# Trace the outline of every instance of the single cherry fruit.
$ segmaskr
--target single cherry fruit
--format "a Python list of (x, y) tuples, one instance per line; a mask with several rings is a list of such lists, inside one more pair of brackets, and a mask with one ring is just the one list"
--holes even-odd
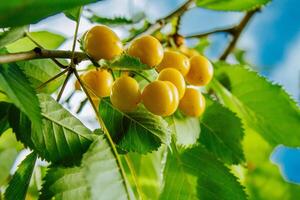
[(89, 93), (92, 93), (98, 97), (106, 97), (110, 95), (112, 86), (113, 84), (113, 78), (111, 74), (111, 73), (106, 70), (102, 69), (98, 70), (91, 70), (84, 74), (82, 78), (83, 82), (87, 85), (88, 89), (92, 91)]
[(171, 88), (169, 84), (165, 81), (156, 80), (149, 84), (145, 87), (142, 93), (142, 101), (145, 107), (151, 112), (156, 115), (163, 116), (167, 116), (171, 113), (174, 102), (175, 97), (174, 96), (174, 92)]
[(96, 60), (105, 59), (110, 60), (117, 56), (121, 54), (123, 46), (121, 41), (119, 38), (109, 27), (101, 25), (97, 25), (99, 26), (95, 26), (86, 33), (84, 40), (84, 48), (87, 54)]
[(205, 99), (203, 95), (197, 90), (193, 88), (186, 88), (186, 89), (185, 93), (183, 97), (180, 101), (179, 104), (179, 108), (181, 112), (188, 116), (194, 117), (198, 117), (202, 115), (205, 109)]
[(165, 51), (163, 58), (161, 62), (156, 68), (156, 69), (159, 73), (160, 71), (166, 68), (173, 68), (178, 70), (184, 76), (187, 74), (190, 68), (190, 66), (189, 59), (184, 55), (176, 51), (172, 51), (168, 50), (169, 51)]
[(161, 61), (163, 57), (163, 48), (159, 41), (154, 37), (149, 35), (145, 35), (147, 36), (142, 36), (134, 40), (131, 44), (128, 49), (128, 54), (134, 57), (136, 57), (140, 59), (142, 63), (143, 63), (149, 66), (149, 67), (153, 67), (159, 64)]
[(183, 97), (185, 90), (186, 86), (185, 81), (183, 76), (177, 69), (171, 68), (166, 68), (161, 71), (160, 71), (159, 75), (157, 79), (163, 81), (169, 81), (175, 85), (178, 91), (179, 95), (179, 99), (181, 99)]
[(211, 80), (213, 76), (213, 69), (212, 65), (208, 59), (201, 55), (196, 55), (198, 56), (193, 56), (190, 60), (190, 69), (188, 73), (185, 77), (186, 81), (190, 84), (198, 86), (204, 86), (208, 84)]
[(134, 111), (137, 107), (141, 100), (141, 92), (138, 85), (137, 81), (133, 78), (129, 76), (125, 75), (123, 75), (115, 81), (112, 87), (112, 89), (110, 97), (111, 102), (115, 107), (124, 112), (130, 112)]
[(165, 116), (169, 116), (173, 114), (177, 109), (179, 104), (179, 93), (176, 87), (173, 83), (169, 81), (165, 81), (167, 85), (168, 85), (172, 92), (173, 96), (173, 100), (171, 106), (170, 106), (168, 111)]

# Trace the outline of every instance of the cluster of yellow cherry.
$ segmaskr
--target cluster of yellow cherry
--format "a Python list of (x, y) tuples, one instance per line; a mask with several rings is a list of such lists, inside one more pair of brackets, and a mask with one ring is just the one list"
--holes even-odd
[[(91, 95), (96, 104), (99, 98), (110, 96), (111, 104), (122, 112), (133, 112), (141, 101), (150, 112), (156, 115), (163, 116), (170, 116), (179, 108), (181, 112), (188, 116), (198, 117), (205, 111), (205, 98), (195, 86), (203, 86), (208, 84), (212, 78), (213, 74), (213, 68), (208, 59), (199, 54), (193, 56), (189, 58), (184, 53), (173, 50), (164, 50), (159, 41), (154, 36), (146, 35), (133, 40), (126, 51), (128, 55), (138, 58), (150, 68), (155, 68), (159, 74), (156, 80), (146, 85), (141, 92), (138, 82), (127, 74), (123, 74), (114, 81), (112, 74), (107, 69), (91, 70), (81, 75), (83, 82), (88, 86), (89, 90), (92, 90)], [(105, 59), (110, 60), (120, 55), (123, 51), (123, 46), (119, 38), (110, 28), (100, 25), (92, 28), (85, 34), (83, 47), (86, 53), (95, 60)], [(75, 85), (76, 89), (80, 89), (78, 83)], [(186, 81), (189, 85), (187, 88)]]

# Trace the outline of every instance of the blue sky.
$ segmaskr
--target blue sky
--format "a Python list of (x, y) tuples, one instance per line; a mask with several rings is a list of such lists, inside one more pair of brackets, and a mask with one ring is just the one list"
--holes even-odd
[[(300, 11), (300, 0), (275, 0), (265, 7), (262, 12), (257, 14), (251, 22), (243, 34), (237, 46), (248, 51), (247, 56), (248, 60), (264, 75), (269, 77), (270, 79), (283, 85), (292, 96), (299, 101), (300, 91)], [(181, 4), (185, 0), (110, 0), (97, 3), (90, 8), (100, 15), (109, 16), (128, 16), (133, 15), (140, 11), (144, 11), (149, 19), (154, 20), (167, 14)], [(219, 27), (226, 27), (236, 23), (242, 18), (243, 14), (235, 12), (217, 12), (196, 8), (183, 15), (180, 33), (184, 35), (193, 33), (204, 32)], [(279, 165), (284, 176), (291, 181), (300, 183), (300, 149), (287, 148), (280, 146), (274, 152), (272, 156), (272, 160)], [(57, 32), (61, 33), (69, 37), (73, 36), (74, 23), (67, 19), (62, 15), (47, 18), (44, 22), (33, 26), (32, 30), (48, 29)], [(227, 36), (223, 34), (219, 34), (210, 38), (214, 41), (214, 45), (208, 50), (207, 54), (211, 59), (215, 59), (223, 50), (228, 40)], [(87, 21), (83, 20), (80, 26), (79, 32), (82, 33), (92, 26)], [(61, 47), (62, 49), (71, 47), (71, 40)], [(121, 29), (116, 29), (117, 33), (121, 35), (124, 34)], [(190, 45), (194, 41), (189, 41)], [(86, 114), (92, 112), (82, 112)], [(73, 102), (74, 105), (79, 102)]]

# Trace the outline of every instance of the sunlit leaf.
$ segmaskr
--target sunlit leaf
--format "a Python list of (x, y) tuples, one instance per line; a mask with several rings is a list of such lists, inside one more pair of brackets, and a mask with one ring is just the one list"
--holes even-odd
[[(24, 73), (31, 83), (31, 85), (35, 88), (37, 88), (42, 84), (62, 71), (60, 69), (52, 60), (44, 59), (40, 59), (42, 60), (34, 60), (22, 62), (18, 62), (17, 65), (22, 69)], [(52, 81), (43, 87), (38, 90), (38, 92), (52, 93), (58, 89), (62, 84), (64, 80), (65, 76), (66, 75), (63, 75), (58, 78)], [(62, 63), (66, 63), (66, 61), (62, 60), (59, 61)]]
[[(59, 47), (66, 39), (65, 37), (59, 34), (50, 32), (48, 31), (40, 31), (36, 32), (31, 32), (29, 33), (32, 38), (39, 44), (44, 48), (49, 49), (55, 49)], [(28, 51), (33, 49), (38, 46), (32, 42), (28, 37), (24, 37), (6, 46), (6, 49), (11, 53), (24, 51)]]
[(118, 110), (110, 103), (108, 99), (102, 99), (99, 108), (99, 114), (103, 119), (107, 128), (115, 141), (122, 150), (143, 153), (150, 152), (159, 148), (162, 143), (168, 144), (170, 139), (170, 132), (167, 123), (160, 116), (154, 115), (149, 112), (143, 107), (139, 107), (136, 111), (128, 113), (124, 113)]
[(251, 10), (257, 8), (266, 4), (272, 0), (269, 0), (225, 0), (197, 0), (197, 5), (205, 8), (214, 10), (231, 11), (242, 11)]
[(198, 42), (195, 46), (191, 47), (201, 54), (204, 54), (206, 49), (210, 46), (211, 43), (210, 40), (206, 37), (202, 38), (200, 38)]
[(80, 16), (82, 7), (77, 7), (64, 11), (64, 14), (70, 19), (76, 22)]
[(150, 67), (148, 65), (141, 63), (141, 61), (137, 58), (130, 56), (126, 54), (122, 54), (122, 55), (114, 59), (113, 61), (107, 62), (107, 67), (116, 70), (137, 70), (150, 69)]
[(10, 110), (10, 123), (18, 139), (27, 146), (37, 152), (40, 157), (54, 163), (69, 165), (77, 164), (80, 162), (82, 155), (88, 148), (95, 138), (96, 136), (77, 119), (66, 110), (51, 97), (45, 94), (39, 94), (39, 99), (41, 103), (42, 113), (42, 128), (38, 129), (34, 126), (31, 123), (23, 113), (15, 109)]
[[(250, 128), (262, 135), (264, 139), (268, 141), (272, 145), (283, 144), (287, 146), (300, 146), (300, 110), (296, 103), (291, 98), (279, 85), (273, 84), (268, 81), (263, 77), (251, 70), (241, 66), (231, 66), (227, 64), (223, 63), (217, 65), (216, 76), (219, 81), (214, 81), (212, 86), (216, 91), (219, 97), (232, 111), (236, 112), (243, 122), (246, 128)], [(225, 87), (219, 83), (224, 83)]]
[[(165, 152), (166, 150), (165, 145), (157, 151), (152, 152), (145, 155), (142, 155), (138, 153), (129, 153), (125, 155), (127, 160), (130, 164), (133, 169), (135, 174), (133, 175), (130, 170), (127, 170), (127, 177), (131, 180), (131, 184), (136, 191), (138, 186), (139, 187), (141, 199), (158, 199), (160, 194), (163, 183), (163, 178), (161, 175), (161, 171), (164, 167)], [(128, 163), (124, 161), (124, 166), (126, 167)]]
[(105, 25), (117, 25), (132, 24), (133, 22), (134, 21), (125, 17), (115, 17), (111, 18), (98, 16), (96, 15), (92, 15), (92, 16), (88, 18), (91, 22), (98, 23)]
[(10, 106), (10, 104), (5, 102), (0, 102), (0, 137), (1, 135), (1, 134), (9, 128), (8, 117), (7, 119), (8, 115), (8, 111)]
[(74, 0), (63, 1), (59, 0), (42, 0), (44, 1), (36, 0), (27, 1), (19, 0), (12, 1), (5, 1), (0, 4), (0, 28), (7, 27), (11, 27), (18, 26), (26, 24), (36, 23), (42, 19), (50, 16), (65, 10), (70, 9), (82, 5), (94, 2), (97, 0), (80, 0), (82, 1)]
[(37, 156), (35, 153), (31, 153), (26, 157), (18, 167), (17, 171), (15, 173), (9, 183), (8, 187), (5, 192), (4, 196), (6, 200), (26, 199), (26, 194), (30, 181), (34, 168)]
[(190, 117), (183, 116), (178, 110), (171, 118), (169, 123), (172, 128), (176, 138), (176, 144), (180, 146), (187, 147), (188, 147), (195, 144), (200, 135), (201, 130), (200, 129), (200, 123), (198, 118)]
[(218, 103), (211, 100), (207, 99), (207, 105), (206, 110), (201, 120), (201, 133), (200, 142), (211, 152), (212, 152), (224, 162), (230, 164), (237, 164), (245, 160), (241, 143), (244, 135), (241, 120), (237, 117), (235, 113), (224, 107)]
[(1, 135), (0, 140), (0, 185), (2, 185), (6, 184), (10, 175), (11, 168), (12, 168), (16, 158), (17, 158), (18, 152), (24, 147), (19, 143), (17, 142), (15, 137), (10, 128)]
[(88, 151), (84, 154), (82, 162), (80, 167), (67, 168), (59, 167), (52, 167), (48, 172), (44, 180), (45, 180), (41, 193), (40, 199), (52, 199), (52, 198), (64, 200), (74, 200), (89, 199), (94, 200), (99, 199), (108, 200), (124, 200), (129, 199), (125, 187), (125, 181), (122, 177), (114, 155), (107, 141), (104, 137), (104, 135), (100, 135), (90, 147)]
[(1, 48), (13, 42), (14, 42), (19, 39), (25, 36), (25, 32), (28, 31), (28, 26), (23, 26), (19, 27), (11, 28), (9, 30), (2, 32), (0, 32), (0, 48)]
[(12, 103), (18, 107), (21, 111), (25, 113), (38, 129), (41, 127), (41, 120), (40, 107), (38, 99), (34, 90), (27, 79), (24, 74), (16, 64), (5, 64), (0, 66), (0, 90), (4, 91)]
[(173, 154), (169, 152), (165, 169), (164, 170), (165, 184), (160, 198), (161, 200), (168, 199), (178, 199), (193, 200), (197, 199), (214, 200), (240, 200), (247, 199), (244, 189), (233, 175), (230, 173), (228, 168), (226, 167), (211, 154), (201, 146), (197, 146), (187, 150), (180, 154), (176, 150)]
[(71, 165), (79, 162), (82, 155), (93, 141), (95, 137), (88, 128), (87, 128), (76, 118), (72, 115), (59, 104), (51, 97), (45, 94), (39, 94), (39, 99), (41, 104), (42, 112), (42, 130), (36, 128), (32, 125), (32, 130), (31, 137), (34, 144), (35, 149), (39, 154), (39, 156), (49, 161), (56, 163), (60, 163), (66, 165)]
[(268, 144), (261, 136), (254, 132), (247, 132), (244, 142), (244, 148), (245, 154), (247, 161), (247, 168), (245, 171), (244, 177), (242, 180), (247, 187), (249, 195), (249, 200), (272, 200), (279, 199), (290, 200), (294, 200), (298, 198), (300, 194), (300, 186), (296, 184), (287, 182), (282, 176), (279, 167), (270, 161), (270, 157), (273, 150), (273, 147)]

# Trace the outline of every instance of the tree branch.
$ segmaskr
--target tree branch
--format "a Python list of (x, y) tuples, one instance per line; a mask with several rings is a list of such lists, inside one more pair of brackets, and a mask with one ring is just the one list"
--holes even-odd
[(67, 68), (65, 69), (49, 79), (40, 85), (36, 88), (38, 90), (44, 87), (49, 83), (55, 80), (65, 74), (69, 69), (70, 68)]
[(222, 60), (226, 60), (229, 54), (231, 53), (240, 37), (241, 34), (249, 22), (256, 12), (257, 12), (261, 9), (257, 9), (247, 12), (241, 21), (238, 25), (234, 27), (232, 35), (233, 37), (230, 43), (229, 43), (227, 47), (223, 53), (220, 57), (219, 59)]
[[(44, 47), (40, 45), (37, 41), (34, 40), (34, 38), (32, 38), (29, 32), (26, 32), (25, 34), (29, 40), (30, 40), (36, 45), (38, 45), (36, 46), (42, 49), (44, 49)], [(69, 66), (66, 66), (61, 63), (56, 59), (55, 58), (51, 58), (52, 61), (61, 68), (66, 68)]]
[(130, 38), (130, 40), (132, 40), (142, 35), (152, 34), (154, 32), (158, 30), (164, 26), (167, 23), (174, 17), (176, 17), (180, 16), (186, 11), (187, 11), (194, 2), (194, 0), (188, 0), (178, 8), (172, 12), (168, 15), (164, 17), (157, 20), (156, 21), (156, 22), (147, 27), (145, 31), (143, 33), (139, 34), (134, 37)]
[(68, 82), (73, 72), (73, 70), (72, 72), (73, 68), (70, 68), (66, 77), (60, 90), (58, 95), (56, 99), (57, 102), (59, 102), (65, 89)]
[(235, 31), (235, 27), (231, 27), (227, 28), (217, 29), (214, 30), (202, 33), (191, 34), (183, 37), (187, 38), (200, 38), (205, 37), (212, 34), (219, 33), (227, 33), (233, 35)]
[[(38, 48), (36, 48), (33, 50), (25, 52), (15, 53), (0, 55), (0, 64), (9, 63), (13, 62), (30, 60), (35, 59), (56, 58), (60, 58), (71, 59), (72, 57), (72, 51), (58, 50), (49, 50)], [(74, 61), (76, 61), (76, 64), (84, 60), (88, 60), (89, 58), (85, 53), (81, 52), (74, 52)]]

